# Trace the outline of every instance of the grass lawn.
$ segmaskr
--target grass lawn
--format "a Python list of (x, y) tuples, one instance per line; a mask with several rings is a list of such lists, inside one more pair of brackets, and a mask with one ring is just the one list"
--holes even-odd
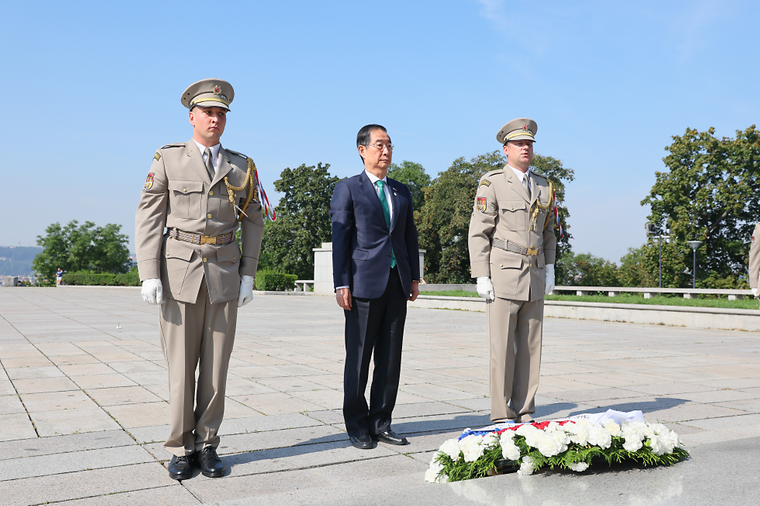
[[(628, 294), (623, 294), (612, 297), (604, 295), (589, 295), (585, 296), (569, 295), (547, 295), (545, 300), (592, 302), (634, 304), (665, 305), (743, 309), (759, 309), (758, 301), (752, 298), (730, 301), (726, 298), (709, 298), (685, 299), (681, 296), (663, 296), (646, 299), (642, 295)], [(464, 297), (479, 297), (476, 292), (453, 290), (452, 291), (430, 292), (421, 291), (420, 295)]]

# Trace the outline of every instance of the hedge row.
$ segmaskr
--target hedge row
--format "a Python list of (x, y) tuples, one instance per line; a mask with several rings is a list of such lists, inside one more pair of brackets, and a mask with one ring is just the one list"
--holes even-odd
[(96, 274), (89, 271), (79, 271), (63, 274), (63, 283), (66, 285), (106, 286), (141, 286), (138, 273), (135, 271), (124, 274), (116, 274), (110, 273)]
[(293, 274), (289, 274), (267, 270), (257, 271), (257, 274), (255, 280), (256, 289), (262, 291), (279, 291), (292, 290), (295, 286), (297, 275)]

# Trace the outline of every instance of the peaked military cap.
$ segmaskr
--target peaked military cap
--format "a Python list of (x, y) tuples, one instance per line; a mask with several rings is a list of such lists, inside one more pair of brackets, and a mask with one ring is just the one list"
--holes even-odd
[(535, 136), (538, 127), (535, 121), (529, 118), (519, 118), (510, 121), (500, 128), (496, 137), (498, 142), (502, 144), (512, 140), (526, 140), (535, 141)]
[(231, 84), (225, 80), (217, 79), (204, 79), (191, 84), (183, 93), (181, 97), (182, 104), (189, 109), (191, 109), (196, 106), (205, 107), (219, 107), (229, 111), (229, 104), (233, 101), (234, 95), (234, 90)]

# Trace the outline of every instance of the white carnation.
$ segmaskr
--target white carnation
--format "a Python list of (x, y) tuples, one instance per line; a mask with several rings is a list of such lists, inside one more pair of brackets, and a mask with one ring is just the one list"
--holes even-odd
[(445, 483), (447, 480), (447, 476), (440, 473), (443, 469), (443, 465), (436, 461), (437, 456), (436, 454), (431, 462), (429, 469), (425, 472), (425, 481), (432, 483), (436, 482), (441, 483)]
[(595, 424), (589, 427), (588, 436), (588, 443), (592, 445), (597, 446), (603, 449), (606, 449), (610, 447), (612, 442), (612, 435), (605, 428)]
[(439, 451), (449, 456), (453, 461), (457, 461), (460, 457), (461, 450), (459, 441), (456, 439), (449, 439), (442, 444)]
[(589, 467), (587, 463), (585, 462), (577, 462), (579, 463), (572, 464), (570, 467), (571, 470), (577, 472), (581, 472), (585, 471)]
[(502, 456), (506, 459), (512, 461), (517, 461), (520, 457), (521, 453), (519, 448), (514, 442), (514, 431), (509, 430), (504, 432), (501, 436), (500, 443), (502, 450)]
[(568, 447), (567, 435), (562, 431), (560, 432), (554, 432), (544, 433), (542, 437), (538, 441), (537, 449), (541, 452), (541, 454), (547, 457), (551, 457), (566, 451)]
[(475, 435), (471, 435), (462, 439), (459, 444), (464, 457), (465, 462), (474, 462), (480, 458), (483, 454), (485, 449), (483, 445), (483, 436)]
[(621, 429), (619, 425), (612, 420), (608, 419), (603, 421), (603, 426), (606, 431), (613, 437), (619, 437), (621, 434)]
[(535, 468), (535, 464), (533, 460), (530, 456), (526, 456), (522, 458), (520, 469), (518, 471), (518, 475), (523, 475), (525, 476), (533, 474)]

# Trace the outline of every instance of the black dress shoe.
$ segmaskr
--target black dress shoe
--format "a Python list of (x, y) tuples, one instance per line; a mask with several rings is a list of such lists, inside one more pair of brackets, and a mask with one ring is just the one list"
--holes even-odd
[(182, 480), (191, 478), (193, 474), (193, 455), (188, 456), (173, 456), (168, 467), (170, 478), (177, 480)]
[(391, 430), (388, 430), (377, 434), (373, 437), (379, 441), (394, 445), (407, 445), (409, 444), (408, 440), (404, 437), (398, 435)]
[(207, 446), (202, 449), (199, 453), (198, 461), (202, 474), (207, 477), (214, 478), (223, 477), (225, 470), (225, 466), (217, 455), (215, 447)]
[(368, 434), (360, 434), (356, 436), (350, 436), (350, 441), (353, 446), (359, 449), (372, 449), (376, 447), (376, 444)]

